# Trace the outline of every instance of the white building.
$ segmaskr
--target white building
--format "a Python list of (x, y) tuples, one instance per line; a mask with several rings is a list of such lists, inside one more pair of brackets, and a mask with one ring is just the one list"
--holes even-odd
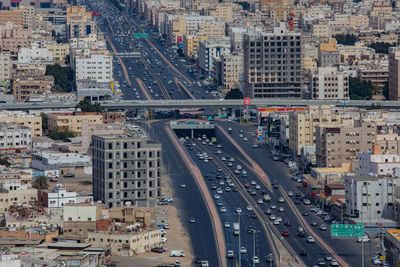
[(190, 15), (186, 16), (186, 33), (194, 34), (195, 33), (199, 30), (199, 26), (208, 22), (212, 22), (215, 21), (215, 17), (213, 16), (205, 16), (193, 15)]
[(40, 191), (38, 192), (39, 200), (42, 204), (43, 206), (48, 208), (50, 213), (51, 208), (52, 209), (56, 209), (63, 208), (65, 204), (72, 203), (76, 203), (77, 201), (77, 193), (75, 192), (68, 192), (66, 188), (61, 184), (57, 184), (53, 191), (54, 192)]
[[(61, 174), (73, 173), (77, 174), (78, 172), (81, 174), (92, 174), (92, 164), (91, 157), (82, 154), (76, 153), (66, 153), (44, 152), (38, 152), (32, 154), (31, 167), (42, 171), (51, 170), (60, 170)], [(75, 171), (72, 173), (72, 167)]]
[(82, 222), (89, 221), (96, 221), (97, 219), (97, 209), (100, 208), (96, 205), (82, 204), (76, 204), (72, 205), (65, 205), (63, 209), (63, 221), (67, 222), (68, 221), (78, 222), (78, 221)]
[(315, 71), (311, 71), (309, 77), (311, 99), (349, 99), (349, 76), (346, 72), (340, 71), (335, 67), (318, 67)]
[(395, 198), (394, 194), (396, 185), (400, 185), (400, 179), (397, 179), (385, 177), (381, 178), (373, 176), (361, 176), (349, 175), (344, 178), (346, 206), (346, 213), (350, 215), (359, 218), (360, 221), (367, 223), (374, 223), (383, 219), (394, 219), (394, 204)]
[(24, 126), (21, 126), (15, 123), (0, 123), (0, 150), (23, 150), (31, 148), (32, 143), (32, 129)]
[(0, 52), (0, 81), (3, 82), (11, 79), (11, 72), (12, 64), (10, 56), (10, 53), (5, 51), (1, 51), (3, 52)]
[(74, 69), (76, 73), (76, 80), (90, 80), (98, 82), (109, 82), (109, 83), (113, 81), (113, 71), (112, 73), (113, 65), (113, 58), (110, 54), (106, 53), (94, 53), (96, 52), (90, 53), (89, 54), (79, 55), (75, 57), (74, 64)]
[(207, 40), (199, 41), (198, 51), (198, 55), (200, 63), (200, 67), (203, 71), (210, 72), (213, 70), (214, 64), (214, 59), (219, 57), (223, 55), (230, 54), (231, 50), (230, 37), (216, 37), (210, 36)]
[(366, 152), (360, 152), (358, 158), (358, 170), (357, 174), (361, 176), (371, 174), (379, 176), (391, 176), (394, 174), (394, 170), (400, 167), (400, 155), (392, 153), (385, 153), (383, 154), (379, 153), (375, 153), (370, 150)]
[(21, 261), (18, 257), (18, 256), (14, 254), (5, 253), (3, 254), (4, 253), (0, 254), (0, 267), (20, 267), (21, 265)]
[(37, 44), (31, 44), (31, 47), (22, 47), (19, 49), (18, 56), (18, 64), (36, 63), (47, 64), (53, 64), (53, 53), (48, 49), (44, 47), (39, 47), (39, 45)]

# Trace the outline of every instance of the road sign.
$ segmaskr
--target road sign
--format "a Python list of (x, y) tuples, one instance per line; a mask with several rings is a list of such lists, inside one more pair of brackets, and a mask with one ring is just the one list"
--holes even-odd
[(149, 34), (147, 33), (134, 33), (134, 38), (148, 38), (149, 36)]
[(251, 103), (251, 101), (249, 97), (247, 97), (243, 99), (244, 105), (250, 105)]
[(331, 227), (331, 237), (362, 237), (365, 235), (364, 232), (364, 224), (362, 223), (357, 224), (359, 225), (339, 224), (332, 224)]

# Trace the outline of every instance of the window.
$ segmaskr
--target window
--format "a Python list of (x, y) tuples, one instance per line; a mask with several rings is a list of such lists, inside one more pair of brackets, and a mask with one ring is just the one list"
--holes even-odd
[(109, 189), (112, 189), (113, 187), (113, 183), (111, 181), (109, 184)]

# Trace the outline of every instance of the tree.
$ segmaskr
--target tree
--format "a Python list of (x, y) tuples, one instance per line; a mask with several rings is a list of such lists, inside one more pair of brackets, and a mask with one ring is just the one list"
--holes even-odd
[(4, 166), (9, 167), (11, 164), (7, 159), (1, 158), (0, 159), (0, 165), (6, 165)]
[(232, 89), (226, 94), (225, 99), (242, 99), (243, 97), (242, 92), (238, 89)]
[(183, 51), (183, 49), (182, 48), (178, 48), (177, 51), (178, 55), (181, 57), (183, 57), (184, 56)]
[(337, 41), (338, 44), (349, 45), (354, 45), (357, 40), (357, 36), (356, 36), (352, 34), (340, 34), (333, 36)]
[(37, 189), (40, 190), (45, 190), (49, 188), (48, 179), (48, 177), (44, 176), (38, 176), (36, 177), (35, 177), (32, 183), (32, 187)]
[(368, 81), (364, 81), (358, 78), (349, 77), (349, 87), (350, 99), (355, 100), (359, 100), (370, 99), (372, 95), (373, 87), (373, 85)]
[(41, 114), (40, 112), (40, 115), (42, 119), (42, 130), (45, 131), (48, 129), (48, 114), (42, 112)]
[(100, 103), (93, 103), (88, 99), (84, 99), (77, 104), (75, 108), (80, 108), (82, 112), (95, 112), (102, 113), (104, 110), (104, 108), (100, 106)]
[(74, 72), (70, 67), (63, 67), (58, 64), (54, 64), (56, 65), (48, 65), (46, 68), (46, 75), (50, 75), (54, 77), (55, 85), (57, 85), (58, 86), (54, 88), (60, 88), (60, 91), (65, 92), (71, 92), (73, 88)]
[(385, 82), (385, 84), (383, 88), (382, 89), (382, 94), (386, 97), (384, 98), (389, 99), (389, 95), (388, 82)]
[(375, 49), (375, 52), (378, 53), (388, 54), (388, 48), (394, 46), (396, 46), (395, 45), (391, 43), (381, 42), (376, 42), (371, 44), (367, 46)]
[(63, 130), (55, 129), (56, 130), (52, 130), (49, 136), (51, 139), (56, 140), (67, 140), (69, 138), (74, 137), (77, 135), (71, 130), (67, 129)]

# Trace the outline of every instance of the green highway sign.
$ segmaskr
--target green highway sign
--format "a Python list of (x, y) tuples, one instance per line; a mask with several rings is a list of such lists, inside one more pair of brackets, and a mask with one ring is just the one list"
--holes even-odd
[(331, 237), (363, 237), (364, 235), (364, 224), (362, 223), (357, 224), (359, 225), (338, 224), (332, 224), (331, 227)]
[(134, 33), (134, 38), (148, 38), (149, 36), (149, 34), (147, 33)]

